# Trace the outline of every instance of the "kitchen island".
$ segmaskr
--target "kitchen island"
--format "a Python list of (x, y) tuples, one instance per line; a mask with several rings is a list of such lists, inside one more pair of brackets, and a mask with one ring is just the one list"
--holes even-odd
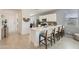
[(43, 27), (39, 27), (31, 28), (30, 35), (32, 36), (30, 37), (32, 41), (34, 44), (34, 46), (38, 47), (39, 45), (39, 36), (42, 31), (47, 30), (50, 28), (55, 29), (53, 28), (57, 28), (63, 25), (56, 25), (58, 26), (53, 26)]

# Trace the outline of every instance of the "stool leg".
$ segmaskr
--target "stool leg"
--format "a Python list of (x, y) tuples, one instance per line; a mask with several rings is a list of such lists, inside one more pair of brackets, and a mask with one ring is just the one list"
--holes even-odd
[(39, 34), (39, 45), (40, 47), (40, 42), (41, 36)]
[(56, 39), (58, 40), (58, 32), (56, 35)]
[(45, 49), (47, 49), (47, 45), (46, 43)]
[(55, 39), (53, 39), (54, 41), (54, 45), (55, 43)]
[(51, 37), (51, 47), (52, 45), (52, 35)]
[(53, 33), (53, 37), (54, 43), (55, 45), (55, 35)]
[(47, 49), (47, 39), (45, 37), (45, 49)]
[(59, 31), (58, 35), (59, 41), (60, 39), (60, 33)]
[(57, 39), (60, 40), (60, 33), (57, 34)]

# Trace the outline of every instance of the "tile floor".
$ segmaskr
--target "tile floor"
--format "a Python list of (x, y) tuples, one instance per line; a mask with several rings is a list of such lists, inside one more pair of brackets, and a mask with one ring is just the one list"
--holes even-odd
[[(3, 49), (43, 49), (44, 47), (45, 46), (37, 47), (38, 48), (34, 47), (34, 46), (30, 39), (29, 38), (30, 35), (29, 34), (27, 35), (21, 35), (14, 33), (15, 34), (10, 34), (8, 37), (8, 38), (1, 40), (0, 41), (0, 48)], [(79, 47), (79, 42), (75, 40), (70, 37), (65, 37), (67, 36), (63, 37), (60, 41), (56, 41), (56, 44), (53, 44), (52, 48), (51, 46), (49, 46), (48, 49), (78, 49)]]
[(0, 41), (0, 48), (10, 48), (14, 49), (12, 48), (17, 49), (24, 49), (28, 48), (26, 49), (34, 48), (33, 43), (30, 41), (29, 36), (30, 35), (21, 35), (14, 33), (10, 34), (9, 34), (8, 38), (1, 40)]

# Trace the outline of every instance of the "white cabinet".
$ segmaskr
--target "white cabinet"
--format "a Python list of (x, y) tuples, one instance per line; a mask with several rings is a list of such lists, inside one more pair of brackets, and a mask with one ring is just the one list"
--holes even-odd
[(47, 21), (56, 21), (56, 14), (49, 14), (47, 15), (39, 16), (40, 21), (42, 21), (42, 19), (47, 19)]
[(39, 16), (39, 20), (42, 21), (42, 19), (47, 19), (48, 16), (46, 15), (42, 15), (44, 16)]
[(47, 21), (56, 21), (56, 14), (49, 14), (47, 17)]

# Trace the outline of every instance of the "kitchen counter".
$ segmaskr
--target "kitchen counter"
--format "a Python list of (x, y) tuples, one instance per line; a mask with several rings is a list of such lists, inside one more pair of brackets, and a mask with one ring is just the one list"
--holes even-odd
[(41, 27), (37, 27), (35, 28), (31, 28), (31, 33), (30, 31), (31, 36), (32, 37), (30, 37), (32, 41), (34, 44), (34, 46), (39, 46), (39, 35), (41, 32), (41, 31), (45, 30)]

